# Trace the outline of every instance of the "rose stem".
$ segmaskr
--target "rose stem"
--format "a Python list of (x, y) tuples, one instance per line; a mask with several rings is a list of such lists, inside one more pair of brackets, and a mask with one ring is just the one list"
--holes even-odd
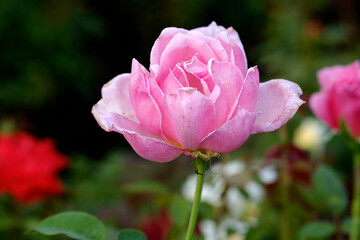
[(359, 151), (355, 151), (354, 158), (354, 180), (353, 187), (354, 185), (353, 191), (354, 191), (353, 195), (352, 208), (352, 213), (351, 230), (351, 234), (350, 239), (353, 240), (357, 240), (358, 238), (359, 214), (360, 216), (360, 153)]
[(194, 232), (196, 225), (201, 197), (202, 188), (204, 180), (206, 164), (207, 163), (199, 158), (199, 157), (195, 159), (194, 158), (193, 162), (195, 170), (197, 174), (197, 180), (195, 194), (194, 200), (191, 212), (188, 228), (185, 240), (191, 240), (193, 237)]

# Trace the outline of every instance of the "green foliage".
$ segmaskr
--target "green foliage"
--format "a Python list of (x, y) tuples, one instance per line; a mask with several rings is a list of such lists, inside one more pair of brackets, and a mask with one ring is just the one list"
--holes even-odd
[(329, 167), (325, 165), (320, 165), (316, 170), (313, 176), (312, 181), (312, 187), (310, 191), (307, 196), (309, 201), (321, 210), (337, 215), (339, 215), (343, 213), (347, 206), (348, 200), (346, 191), (341, 179), (336, 172)]
[(147, 240), (147, 238), (145, 234), (140, 231), (132, 229), (124, 229), (119, 232), (117, 240)]
[(67, 236), (73, 239), (84, 240), (106, 240), (106, 230), (104, 226), (98, 219), (91, 215), (86, 213), (80, 212), (65, 212), (55, 215), (51, 216), (45, 219), (38, 224), (34, 229), (36, 231), (42, 234), (47, 235), (55, 235), (62, 234)]
[(334, 225), (330, 222), (323, 221), (319, 221), (317, 222), (312, 222), (307, 224), (300, 230), (299, 235), (299, 240), (308, 240), (327, 239), (334, 233), (335, 229)]
[[(73, 162), (68, 172), (69, 176), (66, 183), (69, 187), (70, 200), (69, 204), (72, 205), (72, 209), (89, 212), (95, 211), (99, 208), (111, 204), (119, 203), (118, 202), (122, 195), (118, 182), (124, 171), (124, 162), (126, 159), (121, 151), (115, 151), (107, 154), (102, 160), (103, 161), (96, 162), (83, 155), (77, 154), (72, 156)], [(84, 201), (84, 199), (88, 199), (88, 201)]]
[[(345, 218), (347, 219), (344, 219), (341, 225), (341, 230), (345, 233), (350, 234), (351, 230), (351, 219), (349, 218)], [(358, 232), (360, 232), (360, 224), (359, 222), (358, 229), (359, 229)]]
[(171, 202), (170, 203), (170, 213), (174, 224), (179, 227), (182, 227), (186, 225), (189, 219), (190, 214), (190, 210), (191, 206), (189, 202), (185, 199), (182, 197), (178, 196), (174, 196)]
[(130, 183), (124, 185), (123, 187), (123, 191), (124, 191), (127, 193), (139, 193), (158, 194), (168, 194), (171, 192), (170, 191), (164, 184), (152, 181), (140, 181), (136, 182)]

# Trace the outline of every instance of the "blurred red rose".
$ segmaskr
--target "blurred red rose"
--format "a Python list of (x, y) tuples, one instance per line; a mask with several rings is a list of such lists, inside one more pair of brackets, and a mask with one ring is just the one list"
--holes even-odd
[(164, 210), (159, 213), (159, 214), (155, 215), (151, 215), (147, 217), (141, 225), (141, 230), (145, 233), (148, 238), (148, 240), (166, 240), (166, 237), (171, 227), (171, 219), (168, 212)]
[(298, 148), (294, 145), (290, 143), (282, 145), (277, 145), (273, 147), (266, 153), (265, 157), (266, 161), (265, 163), (274, 163), (284, 167), (284, 161), (286, 161), (288, 166), (287, 165), (287, 170), (289, 174), (296, 183), (301, 183), (307, 185), (311, 184), (311, 178), (314, 167), (308, 152)]
[(64, 193), (64, 188), (58, 176), (58, 172), (67, 166), (68, 162), (67, 158), (56, 150), (53, 139), (46, 139), (40, 140), (29, 134), (22, 132), (17, 132), (12, 134), (6, 134), (0, 133), (0, 194), (10, 194), (19, 202), (28, 204), (44, 200), (53, 195), (58, 195)]

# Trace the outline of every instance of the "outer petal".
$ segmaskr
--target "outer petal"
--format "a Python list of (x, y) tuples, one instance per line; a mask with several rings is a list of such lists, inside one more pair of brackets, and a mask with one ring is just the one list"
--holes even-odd
[(163, 117), (164, 115), (163, 125), (165, 135), (170, 138), (178, 142), (187, 150), (197, 150), (202, 139), (215, 129), (214, 119), (215, 117), (215, 110), (211, 101), (202, 94), (193, 88), (183, 88), (178, 91), (177, 95), (170, 95), (166, 96), (166, 100), (164, 106)]
[(187, 30), (179, 28), (172, 27), (168, 28), (165, 28), (161, 33), (157, 40), (155, 42), (151, 50), (150, 59), (150, 61), (151, 65), (156, 64), (160, 64), (160, 60), (162, 53), (170, 41), (177, 33), (181, 33), (185, 34), (189, 31)]
[(123, 116), (135, 122), (138, 122), (130, 101), (129, 92), (130, 74), (122, 74), (117, 76), (107, 83), (106, 83), (102, 89), (102, 99), (93, 107), (92, 112), (97, 121), (102, 128), (107, 129), (109, 125), (105, 118), (109, 113), (115, 113)]
[(216, 37), (219, 40), (230, 57), (230, 61), (236, 65), (241, 71), (244, 77), (246, 73), (248, 68), (247, 64), (247, 60), (244, 49), (243, 45), (236, 31), (232, 28), (228, 28), (227, 30), (219, 33)]
[(231, 27), (227, 29), (228, 36), (230, 45), (232, 49), (233, 58), (236, 66), (238, 66), (244, 75), (244, 73), (248, 69), (246, 54), (245, 56), (245, 51), (243, 45), (237, 32)]
[(347, 90), (344, 90), (343, 94), (339, 95), (339, 100), (342, 107), (340, 111), (350, 132), (353, 136), (353, 137), (358, 138), (360, 137), (360, 92), (358, 93)]
[(309, 100), (309, 105), (313, 112), (318, 118), (323, 120), (330, 128), (334, 129), (338, 129), (338, 115), (335, 115), (331, 113), (334, 111), (331, 111), (331, 106), (325, 94), (321, 92), (312, 95)]
[(249, 113), (246, 109), (239, 107), (237, 114), (234, 118), (227, 122), (222, 126), (207, 136), (201, 143), (200, 147), (205, 149), (217, 152), (230, 152), (235, 150), (241, 146), (244, 143), (251, 133), (257, 114), (258, 113)]
[(277, 79), (278, 80), (273, 80), (260, 84), (258, 99), (255, 108), (254, 112), (260, 112), (260, 114), (257, 118), (254, 125), (253, 133), (266, 132), (274, 131), (279, 128), (292, 118), (298, 109), (304, 102), (299, 97), (302, 93), (300, 87), (296, 84), (290, 81)]
[(162, 141), (155, 138), (141, 136), (140, 134), (132, 133), (124, 133), (125, 137), (132, 147), (136, 153), (145, 159), (152, 161), (161, 162), (166, 162), (171, 161), (178, 157), (178, 156), (182, 154), (183, 150), (179, 148)]
[(339, 87), (343, 87), (346, 85), (354, 85), (355, 81), (360, 82), (360, 61), (358, 60), (350, 64), (344, 66), (342, 65), (338, 65), (330, 67), (326, 67), (318, 71), (317, 75), (321, 88), (326, 90), (327, 89), (335, 84), (341, 86)]
[[(136, 153), (147, 160), (159, 162), (165, 162), (170, 161), (174, 159), (180, 155), (184, 150), (172, 145), (149, 133), (139, 124), (132, 121), (118, 114), (114, 113), (109, 113), (106, 115), (101, 116), (101, 121), (106, 124), (100, 124), (99, 120), (100, 119), (96, 118), (101, 126), (107, 131), (114, 131), (123, 134)], [(92, 112), (96, 112), (96, 107), (95, 105)]]
[(223, 26), (219, 26), (213, 21), (209, 26), (205, 27), (201, 27), (190, 30), (193, 31), (197, 31), (201, 32), (207, 36), (212, 37), (214, 37), (219, 33), (226, 30), (225, 29)]
[(128, 90), (130, 74), (123, 74), (116, 77), (103, 87), (102, 92), (103, 98), (93, 107), (92, 112), (99, 125), (106, 131), (115, 131), (124, 135), (130, 144), (137, 153), (144, 158), (153, 161), (163, 162), (170, 161), (174, 159), (181, 154), (183, 150), (167, 143), (147, 132), (139, 123), (131, 107)]
[[(130, 78), (130, 83), (129, 90), (131, 103), (133, 107), (135, 113), (142, 126), (150, 133), (158, 136), (162, 136), (161, 121), (161, 114), (160, 109), (157, 103), (154, 98), (154, 95), (159, 102), (160, 100), (158, 95), (162, 93), (157, 93), (151, 94), (151, 90), (156, 90), (151, 84), (157, 84), (154, 80), (152, 81), (147, 78), (155, 77), (149, 74), (144, 67), (139, 64), (135, 59), (133, 59), (132, 72)], [(160, 92), (160, 89), (156, 89), (159, 91)]]

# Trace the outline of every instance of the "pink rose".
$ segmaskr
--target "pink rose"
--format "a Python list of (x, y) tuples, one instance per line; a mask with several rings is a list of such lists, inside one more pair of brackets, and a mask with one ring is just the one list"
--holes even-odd
[(230, 152), (240, 147), (251, 134), (276, 130), (288, 121), (292, 117), (303, 102), (299, 97), (302, 92), (297, 84), (284, 80), (274, 80), (259, 84), (259, 75), (257, 67), (248, 68), (243, 46), (236, 31), (232, 28), (225, 29), (213, 22), (207, 27), (188, 30), (173, 27), (164, 29), (156, 41), (151, 51), (150, 62), (150, 72), (134, 59), (131, 74), (120, 74), (104, 86), (102, 90), (102, 99), (93, 107), (92, 112), (101, 127), (107, 131), (115, 131), (123, 134), (136, 152), (145, 159), (161, 162), (171, 161), (184, 152), (192, 152), (198, 150), (207, 150), (215, 152)]
[(360, 61), (355, 61), (354, 63), (344, 66), (338, 65), (321, 69), (318, 73), (318, 78), (320, 86), (320, 92), (313, 94), (310, 99), (310, 106), (315, 115), (322, 120), (331, 128), (335, 130), (339, 130), (341, 121), (342, 119), (345, 123), (350, 133), (355, 138), (360, 137)]

